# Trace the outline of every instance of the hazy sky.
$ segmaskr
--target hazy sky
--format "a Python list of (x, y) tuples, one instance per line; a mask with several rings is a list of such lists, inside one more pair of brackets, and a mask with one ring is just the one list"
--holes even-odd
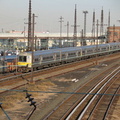
[[(102, 7), (103, 7), (104, 13), (104, 23), (107, 24), (108, 22), (108, 13), (110, 9), (111, 15), (111, 25), (112, 27), (114, 23), (116, 26), (120, 25), (120, 23), (116, 20), (120, 20), (120, 0), (32, 0), (32, 13), (35, 13), (37, 17), (36, 20), (35, 30), (41, 32), (49, 30), (51, 32), (59, 32), (60, 26), (59, 19), (61, 15), (64, 19), (63, 26), (63, 32), (66, 32), (67, 29), (65, 25), (67, 24), (67, 22), (68, 20), (70, 24), (70, 32), (73, 32), (73, 27), (71, 27), (74, 23), (74, 16), (75, 4), (77, 4), (77, 24), (81, 26), (77, 28), (77, 31), (80, 32), (82, 28), (83, 30), (84, 20), (84, 16), (83, 11), (86, 10), (88, 11), (87, 18), (87, 31), (90, 32), (92, 28), (92, 21), (93, 15), (92, 17), (93, 11), (94, 9), (96, 13), (96, 19), (99, 19), (100, 21)], [(28, 19), (28, 10), (29, 0), (0, 0), (0, 33), (3, 27), (4, 31), (11, 30), (23, 31), (24, 27), (25, 26), (27, 30), (27, 26), (28, 25), (23, 23), (26, 22), (27, 24)]]

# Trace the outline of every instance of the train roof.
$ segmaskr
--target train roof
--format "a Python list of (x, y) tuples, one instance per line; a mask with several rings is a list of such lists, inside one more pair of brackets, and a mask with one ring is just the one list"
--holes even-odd
[[(63, 52), (61, 53), (65, 52), (74, 51), (82, 49), (95, 48), (96, 48), (96, 45), (91, 45), (89, 46), (85, 46), (73, 47), (59, 48), (47, 50), (44, 50), (34, 51), (34, 55), (40, 55), (47, 54), (58, 53)], [(108, 46), (111, 45), (109, 46), (113, 45), (117, 45), (120, 44), (120, 42), (118, 43), (111, 43), (103, 44), (99, 44), (98, 47)], [(18, 54), (21, 55), (27, 55), (30, 54), (28, 55), (32, 54), (32, 51), (28, 51), (30, 52), (25, 52)]]
[(3, 60), (4, 58), (5, 57), (5, 60), (11, 60), (12, 58), (12, 60), (17, 58), (17, 56), (15, 55), (11, 55), (9, 56), (0, 56), (0, 60)]

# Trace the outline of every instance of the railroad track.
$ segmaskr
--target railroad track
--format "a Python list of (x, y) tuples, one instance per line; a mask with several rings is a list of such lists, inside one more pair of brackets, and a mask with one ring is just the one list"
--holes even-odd
[[(90, 60), (83, 60), (85, 61), (71, 63), (58, 66), (48, 68), (40, 70), (35, 71), (33, 72), (34, 76), (34, 81), (38, 80), (37, 79), (37, 76), (48, 74), (54, 72), (59, 71), (66, 68), (66, 69), (75, 66), (73, 67), (79, 66), (79, 68), (83, 68), (84, 67), (93, 65), (93, 62)], [(19, 73), (15, 74), (11, 73), (13, 74), (4, 75), (0, 77), (0, 83), (11, 80), (21, 78), (21, 75), (24, 79), (24, 77), (29, 80), (31, 79), (31, 72), (27, 72), (29, 73)], [(84, 64), (86, 65), (83, 65)], [(51, 75), (50, 76), (51, 78)]]
[[(78, 63), (73, 64), (73, 63), (69, 65), (64, 66), (66, 65), (63, 65), (63, 67), (61, 66), (62, 67), (58, 66), (57, 68), (53, 68), (51, 71), (51, 68), (43, 70), (44, 71), (34, 72), (35, 77), (36, 76), (43, 76), (45, 77), (39, 77), (41, 78), (49, 78), (51, 76), (55, 76), (63, 73), (68, 72), (72, 70), (76, 70), (75, 69), (76, 65), (77, 67), (76, 69), (80, 69), (80, 68), (79, 66), (78, 68)], [(7, 80), (8, 79), (6, 78), (3, 79), (7, 79), (6, 80), (1, 82), (0, 85), (1, 88), (2, 86), (5, 87), (2, 85), (7, 85), (7, 83), (10, 87), (13, 83), (13, 81), (17, 82), (18, 84), (18, 80), (20, 83), (21, 79), (23, 82), (19, 85), (16, 84), (15, 87), (7, 88), (10, 89), (15, 89), (20, 86), (21, 88), (21, 85), (25, 85), (26, 81), (25, 83), (25, 80), (22, 79), (27, 79), (30, 80), (31, 73), (25, 73), (27, 74), (22, 74), (22, 78), (21, 75), (18, 75), (17, 77), (17, 75), (13, 77), (14, 76), (9, 76), (12, 77)], [(93, 64), (94, 60), (92, 58), (91, 60), (81, 61), (81, 63), (79, 63), (80, 67), (82, 64), (88, 64), (86, 63), (91, 62), (90, 65), (95, 65)], [(111, 70), (115, 68), (117, 66), (112, 65), (111, 68), (109, 65), (109, 69)], [(62, 72), (55, 74), (52, 75), (51, 73), (57, 72), (58, 71), (62, 71)], [(67, 71), (66, 69), (65, 71), (63, 70), (67, 68), (72, 68), (72, 69)], [(37, 77), (33, 79), (36, 81), (40, 78), (38, 77), (37, 79)], [(108, 73), (108, 71), (105, 73), (101, 73), (104, 74), (104, 75)], [(87, 66), (85, 65), (86, 66), (82, 66), (83, 67)], [(83, 93), (85, 92), (83, 91), (82, 91)], [(118, 62), (117, 65), (119, 64)], [(49, 73), (50, 75), (48, 76)], [(101, 59), (103, 59), (102, 57)], [(109, 57), (108, 59), (110, 59)], [(115, 61), (114, 59), (113, 61)], [(79, 94), (79, 91), (78, 92)]]
[[(96, 60), (96, 58), (91, 58), (91, 59), (80, 61), (72, 63), (62, 65), (48, 68), (36, 71), (34, 71), (34, 76), (36, 76), (42, 75), (47, 73), (48, 70), (48, 73), (56, 71), (59, 69), (59, 70), (61, 69), (68, 68), (74, 66), (79, 66), (85, 64), (83, 67), (86, 67), (88, 64), (88, 66), (90, 65), (94, 65), (94, 64)], [(30, 80), (31, 76), (31, 72), (27, 73), (23, 73), (16, 72), (9, 74), (8, 73), (6, 74), (1, 74), (0, 77), (0, 83), (3, 82), (12, 80), (17, 79), (22, 77), (20, 76), (25, 77), (26, 77), (26, 79)], [(104, 56), (98, 58), (97, 60), (98, 62), (109, 61), (109, 60), (119, 58), (120, 56), (117, 52), (116, 54), (108, 55), (107, 59), (104, 59)], [(37, 79), (37, 76), (36, 78), (34, 77), (34, 81), (38, 80)], [(82, 69), (82, 66), (81, 67)]]
[[(111, 68), (113, 72), (109, 73), (110, 74), (105, 77), (102, 77), (106, 75), (108, 71), (106, 71), (92, 80), (87, 83), (82, 87), (79, 89), (72, 95), (67, 99), (64, 101), (52, 111), (44, 118), (42, 119), (47, 120), (58, 120), (56, 119), (63, 120), (74, 120), (89, 119), (93, 118), (92, 114), (93, 114), (94, 114), (94, 119), (95, 118), (97, 118), (98, 113), (101, 109), (101, 111), (99, 114), (99, 119), (103, 119), (103, 116), (107, 116), (108, 115), (106, 114), (110, 107), (109, 107), (112, 103), (114, 97), (115, 99), (115, 94), (118, 92), (119, 88), (119, 84), (117, 84), (118, 80), (120, 76), (119, 75), (120, 71), (120, 67), (116, 68), (118, 69), (112, 68)], [(101, 105), (106, 99), (107, 101), (104, 103), (110, 103), (107, 105), (105, 105), (105, 107)], [(94, 110), (92, 109), (96, 109), (95, 108), (100, 110)], [(101, 108), (98, 106), (104, 107), (100, 109)], [(93, 112), (91, 111), (96, 111), (95, 113)], [(111, 86), (113, 88), (111, 89)], [(110, 93), (112, 95), (109, 95)], [(117, 74), (117, 78), (116, 76)], [(109, 100), (108, 97), (109, 96)], [(104, 108), (104, 112), (103, 110)], [(106, 115), (104, 115), (105, 113)], [(99, 107), (96, 107), (97, 106)]]
[(114, 102), (115, 102), (115, 98), (119, 97), (116, 95), (119, 94), (120, 86), (119, 84), (116, 84), (116, 82), (120, 77), (120, 75), (117, 75), (117, 79), (115, 76), (112, 80), (113, 80), (113, 83), (105, 90), (103, 94), (105, 95), (100, 95), (99, 98), (98, 97), (95, 105), (94, 108), (92, 104), (92, 108), (90, 113), (89, 111), (89, 115), (87, 112), (86, 115), (84, 117), (84, 118), (86, 117), (89, 119), (87, 120), (95, 119), (97, 117), (99, 119), (107, 119), (105, 118), (109, 119), (108, 116), (109, 118), (109, 114), (111, 111), (110, 109)]

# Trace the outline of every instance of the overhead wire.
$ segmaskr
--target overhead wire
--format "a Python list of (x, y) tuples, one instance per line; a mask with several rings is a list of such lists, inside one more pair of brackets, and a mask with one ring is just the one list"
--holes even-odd
[[(65, 94), (83, 94), (88, 95), (86, 94), (93, 95), (114, 95), (114, 94), (110, 94), (98, 93), (99, 94), (93, 93), (88, 93), (74, 92), (67, 92), (55, 91), (57, 92), (53, 91), (28, 91), (30, 90), (26, 91), (30, 93), (52, 93)], [(25, 90), (9, 89), (0, 89), (0, 91), (7, 91), (20, 92), (26, 92)], [(116, 96), (120, 96), (120, 94), (115, 94), (115, 97)]]
[(3, 103), (0, 103), (0, 107), (3, 112), (6, 116), (8, 120), (12, 120), (11, 119), (5, 110), (3, 109), (2, 104)]

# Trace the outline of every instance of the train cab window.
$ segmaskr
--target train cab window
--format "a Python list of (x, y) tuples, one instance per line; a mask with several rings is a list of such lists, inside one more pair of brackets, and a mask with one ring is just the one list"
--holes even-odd
[(25, 56), (19, 56), (19, 61), (22, 62), (26, 62), (27, 61), (27, 57)]

